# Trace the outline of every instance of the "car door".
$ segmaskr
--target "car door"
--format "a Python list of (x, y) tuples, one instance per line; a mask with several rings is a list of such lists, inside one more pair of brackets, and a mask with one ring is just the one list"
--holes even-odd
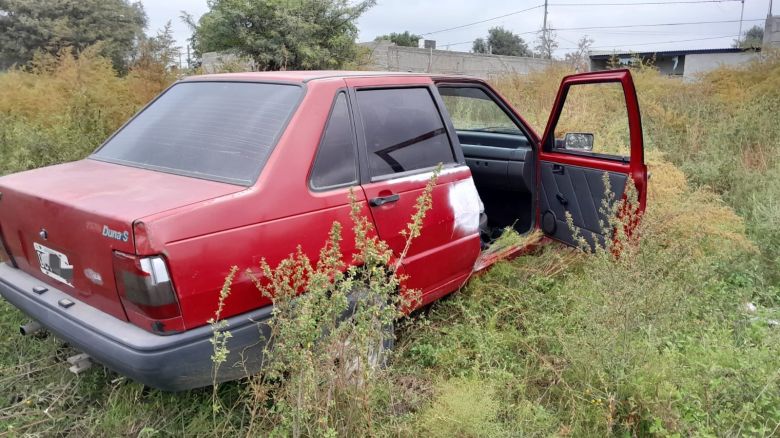
[(404, 250), (406, 239), (403, 233), (415, 211), (418, 199), (430, 180), (436, 167), (441, 165), (442, 169), (432, 193), (432, 207), (424, 219), (421, 235), (414, 240), (403, 262), (402, 273), (408, 275), (407, 288), (421, 290), (424, 304), (456, 289), (469, 277), (480, 250), (479, 227), (480, 201), (470, 172), (464, 161), (462, 153), (453, 146), (457, 140), (451, 126), (441, 114), (441, 101), (429, 82), (417, 85), (382, 87), (361, 85), (371, 80), (354, 78), (349, 81), (354, 87), (361, 157), (361, 171), (362, 187), (369, 202), (371, 214), (379, 237), (388, 243), (397, 257)]
[(540, 226), (546, 235), (570, 245), (577, 245), (576, 233), (580, 235), (592, 246), (597, 242), (604, 243), (611, 232), (605, 225), (609, 209), (604, 206), (611, 199), (621, 200), (626, 194), (628, 185), (631, 181), (635, 187), (636, 199), (628, 199), (639, 214), (645, 209), (647, 189), (647, 170), (644, 162), (642, 129), (638, 101), (632, 77), (628, 70), (587, 73), (565, 77), (562, 82), (538, 151), (539, 162), (538, 183), (538, 212)]

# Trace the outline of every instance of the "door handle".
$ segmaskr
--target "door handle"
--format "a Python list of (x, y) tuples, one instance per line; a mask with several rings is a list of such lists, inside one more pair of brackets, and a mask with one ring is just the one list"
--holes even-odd
[(559, 164), (553, 164), (552, 171), (552, 173), (557, 174), (564, 174), (565, 170), (564, 166), (563, 166)]
[(388, 196), (378, 197), (370, 199), (369, 204), (374, 207), (381, 206), (390, 203), (397, 202), (400, 198), (400, 194), (393, 194)]

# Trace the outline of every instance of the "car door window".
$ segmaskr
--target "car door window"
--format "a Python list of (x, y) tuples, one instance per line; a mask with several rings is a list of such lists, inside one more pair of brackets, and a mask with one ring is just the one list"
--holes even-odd
[(628, 161), (630, 157), (630, 135), (626, 102), (622, 85), (617, 82), (579, 84), (568, 89), (562, 109), (553, 130), (554, 138), (549, 140), (551, 151), (581, 155), (592, 155), (596, 157)]
[(362, 120), (371, 176), (380, 176), (433, 167), (441, 163), (445, 164), (455, 162), (455, 158), (445, 125), (428, 88), (414, 88), (378, 89), (358, 90), (357, 101)]
[(515, 123), (497, 103), (482, 89), (477, 87), (452, 87), (448, 86), (439, 88), (442, 99), (451, 117), (454, 127), (459, 131), (466, 131), (489, 132), (518, 135), (524, 135)]
[(354, 134), (346, 94), (342, 91), (336, 98), (320, 144), (311, 177), (311, 186), (316, 189), (324, 189), (354, 184), (357, 180), (356, 152)]

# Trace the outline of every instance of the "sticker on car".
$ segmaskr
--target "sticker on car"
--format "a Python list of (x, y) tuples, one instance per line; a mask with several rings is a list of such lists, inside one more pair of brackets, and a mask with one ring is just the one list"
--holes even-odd
[(58, 281), (66, 284), (72, 286), (74, 267), (70, 264), (67, 255), (34, 242), (34, 248), (37, 254), (41, 271), (46, 275)]

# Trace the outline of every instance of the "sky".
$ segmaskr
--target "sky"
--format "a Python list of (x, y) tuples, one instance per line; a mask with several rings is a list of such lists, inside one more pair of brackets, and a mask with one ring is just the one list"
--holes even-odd
[[(594, 40), (591, 49), (602, 51), (644, 51), (715, 48), (729, 47), (738, 34), (742, 3), (738, 0), (549, 0), (548, 13), (548, 26), (556, 31), (559, 48), (555, 55), (561, 57), (575, 48), (579, 39), (586, 35)], [(378, 0), (377, 4), (358, 20), (359, 41), (372, 41), (376, 36), (394, 32), (409, 31), (437, 41), (437, 48), (469, 52), (473, 40), (486, 35), (489, 28), (499, 25), (519, 34), (533, 47), (536, 34), (542, 27), (544, 13), (543, 0)], [(186, 41), (190, 34), (188, 27), (180, 20), (180, 11), (185, 10), (197, 18), (209, 10), (205, 0), (141, 0), (149, 18), (148, 33), (153, 33), (171, 20), (175, 36), (186, 53)], [(743, 31), (757, 24), (763, 26), (769, 7), (769, 0), (745, 0)], [(692, 22), (715, 22), (719, 23), (654, 26), (658, 24), (685, 23)], [(780, 14), (780, 0), (775, 0), (774, 13)], [(468, 25), (482, 20), (489, 20), (482, 23)], [(461, 28), (442, 31), (454, 27)]]

